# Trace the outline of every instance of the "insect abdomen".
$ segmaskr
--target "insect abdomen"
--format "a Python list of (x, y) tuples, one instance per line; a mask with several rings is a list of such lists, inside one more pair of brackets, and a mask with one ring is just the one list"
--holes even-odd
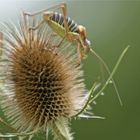
[[(77, 23), (74, 23), (76, 22), (69, 17), (66, 17), (66, 19), (68, 26), (70, 32), (74, 32), (78, 33), (78, 27)], [(58, 24), (64, 27), (64, 16), (61, 14), (56, 12), (52, 15), (51, 20), (52, 20)]]

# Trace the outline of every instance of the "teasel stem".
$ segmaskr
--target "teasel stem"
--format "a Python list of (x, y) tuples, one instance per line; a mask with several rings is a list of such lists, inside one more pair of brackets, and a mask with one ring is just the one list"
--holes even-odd
[(55, 138), (59, 139), (60, 140), (73, 140), (72, 136), (69, 129), (70, 129), (67, 124), (67, 122), (63, 123), (61, 122), (63, 121), (57, 120), (59, 121), (55, 121), (52, 125), (51, 127), (53, 131), (52, 131), (54, 134)]

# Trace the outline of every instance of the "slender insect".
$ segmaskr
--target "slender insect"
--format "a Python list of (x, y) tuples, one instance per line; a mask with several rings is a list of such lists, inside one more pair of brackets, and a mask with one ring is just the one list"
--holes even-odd
[[(80, 25), (79, 25), (73, 20), (69, 17), (67, 15), (67, 8), (66, 3), (61, 3), (57, 5), (56, 5), (44, 10), (42, 10), (33, 14), (27, 13), (23, 13), (25, 17), (26, 16), (34, 16), (43, 13), (43, 19), (37, 26), (29, 28), (31, 29), (29, 30), (35, 30), (39, 28), (40, 26), (46, 22), (51, 28), (54, 32), (63, 38), (65, 38), (70, 42), (76, 42), (77, 44), (77, 48), (78, 58), (77, 63), (80, 64), (82, 59), (90, 50), (90, 42), (87, 38), (86, 33), (86, 28), (84, 26)], [(51, 9), (62, 9), (63, 14), (52, 11), (48, 11)]]
[[(111, 74), (111, 73), (108, 67), (102, 58), (91, 48), (91, 44), (89, 40), (88, 41), (86, 33), (86, 29), (83, 25), (79, 25), (73, 20), (69, 17), (67, 15), (67, 7), (66, 3), (61, 3), (59, 4), (46, 9), (36, 12), (32, 14), (24, 12), (24, 14), (23, 12), (24, 17), (29, 16), (35, 16), (39, 14), (43, 14), (43, 18), (42, 20), (37, 26), (29, 28), (31, 30), (35, 30), (37, 29), (46, 22), (51, 28), (54, 32), (63, 38), (65, 38), (69, 41), (72, 42), (76, 42), (77, 44), (77, 49), (78, 59), (77, 61), (78, 65), (80, 64), (82, 59), (90, 52), (92, 52), (93, 55), (103, 64), (109, 75)], [(112, 77), (112, 82), (116, 92), (121, 105), (122, 105), (122, 102), (120, 97), (115, 83)], [(58, 9), (62, 9), (62, 14), (52, 11), (48, 11), (52, 9), (54, 10)]]

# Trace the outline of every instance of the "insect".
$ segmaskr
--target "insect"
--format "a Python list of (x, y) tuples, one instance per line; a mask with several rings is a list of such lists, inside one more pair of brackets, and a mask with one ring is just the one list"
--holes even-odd
[[(23, 12), (24, 17), (29, 16), (34, 16), (39, 14), (43, 14), (43, 18), (41, 22), (36, 26), (35, 27), (31, 27), (30, 30), (35, 30), (37, 29), (46, 22), (51, 28), (54, 32), (63, 38), (65, 38), (69, 41), (72, 42), (76, 42), (77, 44), (77, 51), (78, 57), (77, 61), (78, 65), (80, 64), (82, 59), (89, 53), (87, 52), (91, 52), (103, 65), (107, 71), (109, 75), (111, 74), (110, 70), (107, 65), (101, 57), (91, 48), (91, 44), (89, 40), (87, 38), (86, 29), (83, 25), (79, 25), (73, 20), (69, 17), (67, 15), (67, 7), (66, 3), (61, 3), (59, 4), (46, 9), (36, 12), (32, 14)], [(115, 82), (112, 76), (111, 80), (112, 78), (113, 85), (117, 94), (118, 98), (120, 102), (121, 105), (122, 103), (122, 102), (117, 89)], [(54, 9), (54, 10), (58, 9), (62, 9), (62, 14), (52, 11), (48, 11), (52, 9)]]
[[(86, 29), (83, 25), (79, 25), (73, 20), (69, 17), (67, 15), (67, 7), (66, 3), (60, 3), (60, 4), (53, 6), (47, 9), (42, 10), (33, 14), (27, 13), (23, 13), (25, 17), (26, 16), (34, 16), (42, 13), (43, 14), (43, 18), (41, 22), (36, 26), (35, 27), (31, 27), (30, 30), (35, 30), (37, 29), (46, 22), (51, 28), (54, 32), (63, 38), (65, 38), (70, 42), (75, 42), (77, 45), (76, 44), (78, 57), (77, 63), (80, 64), (82, 59), (83, 59), (90, 50), (90, 46), (91, 44), (89, 40), (88, 41), (86, 33)], [(52, 9), (62, 9), (62, 12), (63, 14), (52, 11), (48, 11)]]

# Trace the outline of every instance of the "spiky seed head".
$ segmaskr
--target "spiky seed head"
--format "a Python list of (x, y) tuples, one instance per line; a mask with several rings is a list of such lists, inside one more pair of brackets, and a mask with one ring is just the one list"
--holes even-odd
[(75, 59), (76, 54), (72, 52), (67, 52), (67, 48), (72, 47), (65, 44), (58, 47), (55, 42), (62, 41), (59, 39), (56, 41), (56, 37), (50, 35), (52, 33), (47, 31), (44, 26), (36, 31), (32, 32), (28, 32), (26, 22), (22, 21), (20, 25), (20, 29), (17, 29), (17, 27), (11, 27), (11, 25), (6, 28), (6, 30), (8, 33), (6, 39), (8, 46), (6, 44), (3, 51), (4, 54), (0, 62), (4, 67), (1, 67), (3, 74), (3, 99), (2, 106), (6, 115), (11, 123), (17, 130), (22, 131), (27, 131), (36, 129), (42, 127), (47, 127), (51, 123), (56, 121), (62, 118), (69, 118), (77, 113), (81, 109), (85, 92), (85, 86), (83, 82), (83, 73), (80, 66), (77, 67), (76, 58)]

